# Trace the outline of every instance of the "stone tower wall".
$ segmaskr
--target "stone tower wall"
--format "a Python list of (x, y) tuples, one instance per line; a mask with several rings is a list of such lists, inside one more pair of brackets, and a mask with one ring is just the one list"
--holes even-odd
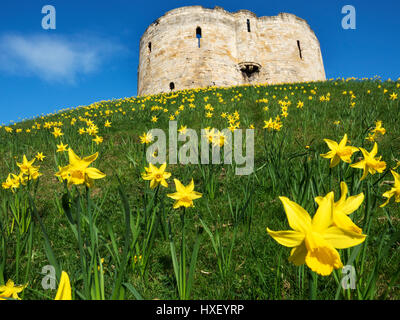
[[(246, 10), (230, 13), (221, 8), (208, 9), (200, 6), (192, 6), (175, 9), (168, 12), (149, 26), (141, 38), (138, 72), (138, 95), (145, 95), (171, 91), (171, 83), (174, 90), (178, 90), (212, 86), (229, 86), (250, 83), (275, 83), (325, 80), (325, 73), (318, 39), (305, 21), (291, 14), (284, 13), (271, 17), (258, 17), (253, 13)], [(201, 28), (200, 48), (196, 33), (197, 27)]]

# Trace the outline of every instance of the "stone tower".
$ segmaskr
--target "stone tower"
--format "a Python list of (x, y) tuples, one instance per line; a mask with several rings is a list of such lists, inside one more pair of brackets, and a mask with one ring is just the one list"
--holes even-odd
[(257, 17), (254, 13), (243, 9), (232, 14), (219, 7), (210, 9), (199, 6), (190, 6), (175, 9), (168, 12), (151, 24), (144, 33), (140, 41), (140, 53), (138, 71), (138, 95), (146, 95), (185, 89), (213, 86), (229, 86), (250, 83), (281, 83), (326, 80), (319, 42), (306, 21), (292, 14), (282, 13), (276, 16)]

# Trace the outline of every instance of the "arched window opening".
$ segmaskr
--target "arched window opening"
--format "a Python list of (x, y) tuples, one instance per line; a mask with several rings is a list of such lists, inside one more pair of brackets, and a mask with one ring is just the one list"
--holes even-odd
[(247, 31), (250, 32), (251, 32), (250, 25), (250, 21), (251, 20), (247, 19)]
[(302, 51), (300, 42), (301, 41), (297, 40), (297, 44), (299, 53), (300, 59), (303, 59), (302, 55)]
[(150, 41), (148, 44), (148, 50), (150, 54), (152, 49), (152, 44)]
[(196, 36), (197, 38), (201, 38), (202, 36), (202, 31), (200, 27), (197, 27), (196, 30)]
[(245, 82), (251, 82), (258, 79), (261, 67), (261, 65), (257, 63), (253, 62), (243, 62), (239, 64), (239, 68), (242, 74), (243, 78)]
[(202, 31), (200, 27), (197, 27), (196, 30), (196, 36), (198, 40), (198, 46), (200, 49), (200, 40), (202, 37)]
[(175, 85), (174, 82), (170, 82), (169, 86), (171, 91), (175, 89)]

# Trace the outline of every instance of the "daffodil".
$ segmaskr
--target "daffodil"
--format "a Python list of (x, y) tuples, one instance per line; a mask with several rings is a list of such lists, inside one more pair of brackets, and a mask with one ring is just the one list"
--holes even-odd
[(20, 299), (18, 296), (18, 293), (22, 292), (27, 286), (27, 284), (23, 285), (15, 285), (13, 281), (10, 278), (5, 285), (1, 285), (0, 288), (0, 300), (6, 300), (1, 298), (9, 298), (21, 300)]
[(39, 161), (43, 161), (46, 156), (43, 155), (43, 152), (39, 152), (41, 153), (37, 153), (36, 157), (35, 155), (36, 159), (38, 159)]
[(264, 120), (264, 124), (265, 124), (263, 128), (266, 129), (268, 129), (268, 131), (272, 130), (274, 127), (274, 122), (271, 117), (268, 121)]
[(22, 175), (26, 175), (27, 176), (29, 180), (34, 180), (38, 178), (41, 174), (40, 175), (39, 170), (40, 166), (34, 166), (33, 164), (36, 159), (34, 157), (32, 160), (28, 161), (25, 155), (23, 157), (23, 161), (22, 163), (18, 163), (17, 161), (17, 166), (20, 168), (21, 172)]
[(86, 129), (86, 133), (89, 135), (95, 136), (95, 134), (96, 136), (99, 130), (97, 126), (93, 124), (94, 125), (92, 125)]
[(68, 148), (67, 150), (68, 144), (65, 144), (65, 145), (61, 142), (58, 146), (57, 144), (57, 148), (56, 152), (64, 152), (68, 150)]
[(350, 166), (354, 168), (363, 169), (363, 175), (360, 181), (364, 179), (368, 174), (368, 173), (372, 174), (372, 175), (376, 173), (376, 172), (381, 173), (386, 169), (386, 162), (382, 161), (381, 160), (382, 157), (375, 157), (378, 151), (378, 147), (376, 142), (371, 152), (367, 152), (365, 149), (360, 147), (360, 151), (361, 151), (364, 157), (364, 159), (354, 164), (350, 165)]
[(187, 130), (187, 126), (185, 126), (181, 125), (180, 129), (177, 131), (181, 134), (185, 134)]
[(86, 184), (87, 187), (93, 187), (93, 179), (100, 179), (105, 177), (106, 175), (97, 169), (92, 167), (88, 167), (91, 163), (97, 159), (98, 153), (89, 156), (82, 159), (74, 153), (74, 152), (70, 147), (68, 151), (69, 159), (69, 165), (63, 167), (59, 167), (59, 172), (56, 173), (56, 176), (60, 177), (64, 180), (67, 180), (69, 186), (73, 184), (75, 185)]
[(336, 142), (332, 140), (328, 139), (324, 139), (324, 140), (330, 149), (330, 151), (329, 152), (325, 154), (321, 154), (322, 157), (329, 159), (331, 159), (330, 164), (330, 168), (334, 167), (339, 164), (340, 160), (345, 161), (343, 162), (350, 163), (351, 161), (351, 157), (353, 153), (359, 150), (357, 147), (350, 146), (346, 146), (347, 142), (347, 134), (345, 134), (343, 138), (340, 142), (339, 144)]
[(11, 189), (13, 193), (15, 190), (15, 189), (19, 188), (20, 184), (20, 180), (19, 177), (14, 174), (10, 173), (7, 178), (6, 181), (2, 183), (2, 187), (5, 189)]
[(375, 128), (371, 131), (376, 134), (378, 133), (382, 135), (384, 135), (386, 133), (386, 129), (382, 127), (382, 121), (376, 121), (375, 126)]
[(186, 208), (189, 207), (194, 207), (193, 200), (198, 199), (202, 197), (202, 194), (198, 192), (194, 191), (194, 183), (193, 178), (188, 186), (184, 186), (179, 180), (175, 179), (174, 179), (176, 190), (176, 192), (172, 194), (168, 194), (167, 196), (175, 200), (176, 200), (174, 204), (173, 208), (176, 209), (182, 206)]
[(151, 133), (143, 133), (143, 135), (139, 137), (141, 142), (141, 144), (147, 144), (153, 141), (153, 137)]
[(285, 210), (289, 225), (294, 230), (280, 231), (273, 231), (267, 228), (267, 231), (271, 237), (281, 245), (292, 248), (289, 260), (297, 266), (303, 265), (305, 262), (309, 268), (320, 275), (326, 276), (331, 274), (333, 270), (343, 267), (338, 251), (335, 249), (343, 249), (358, 245), (364, 241), (366, 236), (361, 234), (341, 229), (337, 226), (333, 226), (333, 192), (330, 192), (327, 196), (321, 199), (319, 206), (313, 218), (299, 205), (285, 197), (280, 197)]
[(71, 294), (71, 290), (70, 281), (68, 274), (64, 271), (62, 271), (60, 282), (55, 299), (53, 300), (72, 300)]
[[(356, 225), (353, 222), (348, 216), (359, 208), (365, 198), (363, 193), (353, 196), (347, 198), (348, 188), (346, 183), (342, 181), (340, 184), (341, 192), (341, 196), (339, 200), (333, 204), (333, 225), (345, 230), (361, 234), (362, 230)], [(323, 197), (316, 197), (315, 200), (319, 205), (322, 201)]]
[(54, 131), (52, 132), (51, 132), (54, 136), (56, 138), (63, 135), (63, 133), (62, 133), (60, 128), (54, 127)]
[(212, 138), (212, 143), (215, 147), (216, 146), (222, 147), (226, 142), (226, 137), (223, 132), (222, 132), (218, 130), (217, 129)]
[(93, 139), (91, 139), (95, 142), (96, 142), (97, 145), (103, 142), (103, 137), (95, 135), (97, 136)]
[(165, 187), (169, 187), (166, 181), (166, 179), (170, 178), (171, 174), (171, 173), (165, 171), (166, 167), (166, 163), (163, 164), (158, 168), (151, 163), (149, 163), (149, 167), (145, 167), (146, 172), (142, 173), (142, 178), (145, 180), (150, 180), (150, 188), (153, 188), (152, 189), (156, 187), (160, 184)]
[(207, 139), (209, 144), (213, 142), (214, 135), (215, 133), (215, 129), (214, 128), (210, 129), (210, 127), (208, 127), (204, 129), (204, 135)]
[(25, 155), (23, 155), (23, 161), (22, 163), (18, 163), (17, 161), (17, 166), (20, 168), (21, 172), (29, 174), (31, 171), (35, 171), (39, 168), (32, 165), (34, 164), (35, 159), (28, 161)]
[(400, 174), (392, 170), (391, 171), (391, 172), (395, 180), (394, 181), (394, 187), (390, 188), (392, 189), (386, 192), (382, 195), (383, 197), (388, 198), (386, 199), (388, 200), (379, 207), (383, 207), (387, 205), (392, 197), (395, 196), (395, 202), (400, 202)]

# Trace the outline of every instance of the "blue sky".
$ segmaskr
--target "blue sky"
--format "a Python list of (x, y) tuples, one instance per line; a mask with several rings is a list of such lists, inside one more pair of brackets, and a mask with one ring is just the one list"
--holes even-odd
[[(284, 12), (292, 13), (308, 21), (320, 41), (327, 78), (348, 77), (372, 77), (376, 75), (393, 79), (400, 77), (399, 41), (400, 19), (400, 1), (393, 0), (372, 1), (368, 0), (331, 0), (327, 1), (315, 0), (300, 1), (296, 0), (198, 1), (159, 0), (146, 1), (124, 0), (103, 1), (85, 0), (2, 0), (0, 12), (0, 124), (48, 113), (65, 108), (89, 104), (96, 101), (136, 96), (139, 40), (148, 25), (171, 9), (189, 5), (201, 5), (211, 8), (220, 6), (229, 11), (244, 9), (252, 11), (259, 16), (269, 16)], [(356, 9), (356, 30), (344, 30), (340, 24), (344, 15), (340, 12), (344, 5), (353, 5)], [(41, 12), (44, 5), (53, 5), (56, 10), (56, 30), (44, 30), (40, 24), (44, 16)]]

